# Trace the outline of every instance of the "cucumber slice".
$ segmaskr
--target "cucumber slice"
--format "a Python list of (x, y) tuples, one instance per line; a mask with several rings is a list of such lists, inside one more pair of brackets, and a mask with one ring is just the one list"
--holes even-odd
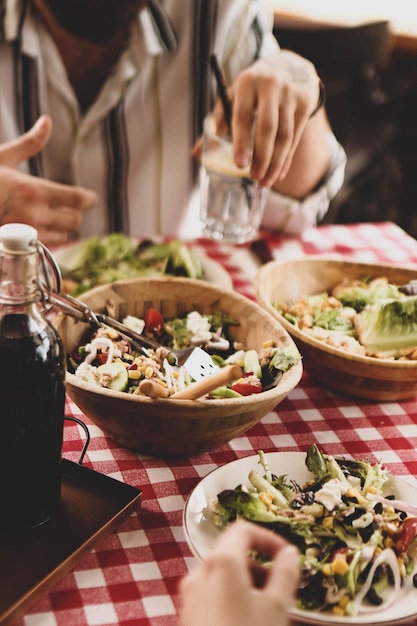
[(117, 391), (124, 391), (128, 384), (128, 374), (127, 370), (122, 363), (113, 362), (115, 363), (103, 364), (97, 368), (97, 372), (100, 376), (103, 375), (108, 375), (110, 378), (109, 384), (107, 385), (109, 389)]
[(258, 356), (256, 350), (252, 349), (245, 352), (244, 356), (243, 369), (245, 373), (252, 373), (257, 376), (260, 381), (262, 377), (262, 371)]
[(217, 388), (209, 393), (210, 397), (215, 398), (213, 399), (232, 398), (241, 398), (242, 396), (238, 393), (227, 387), (222, 386)]

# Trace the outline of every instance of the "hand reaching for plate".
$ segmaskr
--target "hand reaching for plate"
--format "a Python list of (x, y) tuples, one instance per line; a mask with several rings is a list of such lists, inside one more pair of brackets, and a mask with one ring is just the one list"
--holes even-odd
[[(180, 626), (264, 626), (269, 623), (284, 626), (289, 622), (287, 612), (293, 605), (299, 577), (299, 558), (297, 549), (275, 533), (247, 522), (239, 521), (231, 525), (221, 536), (215, 548), (207, 557), (205, 561), (183, 579), (180, 584), (180, 592), (182, 603), (180, 614)], [(251, 552), (268, 555), (272, 563), (269, 567), (263, 568), (250, 556)]]

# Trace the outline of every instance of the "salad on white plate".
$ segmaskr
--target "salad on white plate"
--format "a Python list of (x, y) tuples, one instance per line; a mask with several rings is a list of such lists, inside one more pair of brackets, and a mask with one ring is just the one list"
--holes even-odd
[[(410, 493), (417, 502), (416, 490), (390, 476), (381, 464), (325, 455), (313, 444), (306, 453), (273, 453), (267, 456), (260, 450), (256, 464), (253, 457), (238, 460), (216, 470), (203, 479), (188, 499), (184, 516), (186, 536), (194, 553), (202, 559), (214, 545), (216, 534), (240, 517), (259, 524), (283, 535), (300, 549), (301, 579), (294, 616), (304, 622), (347, 623), (371, 624), (397, 621), (414, 615), (417, 611), (416, 567), (417, 559), (417, 506), (411, 503)], [(304, 469), (293, 471), (288, 459), (304, 460)], [(262, 555), (252, 555), (267, 567)], [(239, 467), (246, 468), (243, 474), (236, 472)]]

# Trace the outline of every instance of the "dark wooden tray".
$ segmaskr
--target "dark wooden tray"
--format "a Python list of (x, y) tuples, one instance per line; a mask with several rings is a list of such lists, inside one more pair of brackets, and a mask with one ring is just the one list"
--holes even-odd
[(7, 626), (23, 615), (34, 602), (75, 566), (75, 564), (101, 540), (108, 535), (141, 504), (141, 491), (133, 487), (67, 460), (62, 461), (62, 501), (59, 514), (53, 519), (38, 528), (21, 531), (11, 534), (0, 534), (0, 626)]

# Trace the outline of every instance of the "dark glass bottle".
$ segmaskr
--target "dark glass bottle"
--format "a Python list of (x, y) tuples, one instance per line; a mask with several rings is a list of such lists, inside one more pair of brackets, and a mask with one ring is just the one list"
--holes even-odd
[(61, 460), (65, 399), (65, 356), (60, 338), (48, 319), (44, 317), (40, 303), (41, 298), (39, 286), (39, 261), (36, 243), (37, 233), (35, 229), (21, 224), (11, 224), (0, 227), (0, 502), (0, 532), (37, 526), (49, 520), (59, 508), (61, 483)]

